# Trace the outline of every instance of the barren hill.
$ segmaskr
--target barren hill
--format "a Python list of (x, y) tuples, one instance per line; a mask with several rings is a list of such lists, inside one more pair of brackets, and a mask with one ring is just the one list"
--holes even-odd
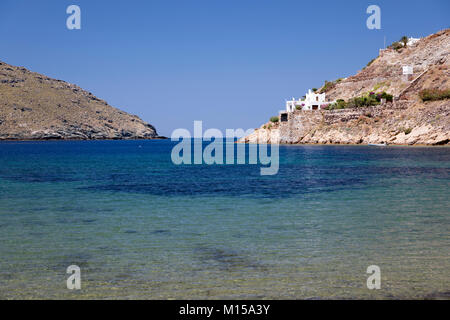
[(56, 80), (37, 73), (31, 72), (25, 68), (12, 66), (0, 61), (0, 140), (37, 140), (60, 139), (149, 139), (158, 137), (155, 128), (151, 125), (143, 121), (137, 116), (128, 114), (107, 104), (107, 103), (75, 85), (60, 80)]
[[(364, 94), (374, 90), (379, 91), (383, 91), (398, 96), (409, 87), (414, 79), (418, 78), (428, 78), (432, 75), (434, 80), (427, 83), (423, 82), (425, 88), (437, 88), (441, 89), (450, 87), (449, 79), (448, 60), (450, 49), (450, 28), (434, 34), (420, 40), (417, 44), (396, 50), (392, 49), (380, 50), (380, 55), (375, 59), (369, 63), (369, 65), (355, 75), (342, 80), (334, 85), (330, 85), (330, 90), (323, 90), (327, 95), (327, 99), (331, 100), (340, 99), (346, 99)], [(409, 66), (413, 67), (413, 73), (408, 80), (403, 75), (403, 66)], [(416, 87), (417, 90), (422, 89)]]
[[(280, 122), (267, 122), (252, 134), (242, 139), (241, 142), (278, 143), (349, 144), (363, 144), (372, 143), (442, 145), (450, 143), (450, 60), (450, 28), (422, 39), (414, 45), (395, 49), (380, 50), (380, 55), (354, 76), (326, 83), (319, 91), (325, 92), (328, 101), (342, 99), (347, 101), (351, 99), (366, 97), (374, 92), (385, 92), (393, 95), (393, 101), (364, 107), (347, 107), (329, 110), (305, 111), (297, 110), (288, 114), (286, 121)], [(439, 98), (426, 99), (422, 96), (427, 90), (440, 93)], [(408, 77), (403, 75), (403, 66), (413, 67), (413, 74)]]

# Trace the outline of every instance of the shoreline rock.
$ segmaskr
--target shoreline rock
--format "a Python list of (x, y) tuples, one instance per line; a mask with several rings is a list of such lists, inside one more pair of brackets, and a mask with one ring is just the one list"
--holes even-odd
[(324, 145), (328, 144), (341, 145), (381, 144), (386, 143), (392, 145), (448, 145), (450, 141), (450, 100), (445, 100), (425, 103), (397, 102), (395, 107), (390, 104), (368, 108), (335, 110), (331, 111), (296, 111), (290, 114), (287, 122), (282, 122), (270, 128), (266, 124), (250, 135), (241, 139), (240, 143), (269, 143), (292, 144), (317, 144)]

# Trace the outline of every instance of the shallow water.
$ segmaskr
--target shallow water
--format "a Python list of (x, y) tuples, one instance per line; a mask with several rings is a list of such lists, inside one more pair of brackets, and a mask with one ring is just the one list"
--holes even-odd
[[(69, 298), (108, 299), (125, 298), (151, 299), (280, 298), (294, 299), (365, 298), (393, 299), (416, 298), (449, 298), (450, 286), (450, 213), (450, 148), (335, 146), (280, 146), (280, 170), (276, 176), (260, 176), (260, 165), (206, 165), (176, 166), (172, 164), (170, 154), (173, 143), (169, 141), (99, 141), (95, 142), (0, 142), (0, 298)], [(73, 264), (80, 266), (82, 274), (82, 291), (71, 291), (66, 288), (66, 268)], [(370, 264), (381, 267), (381, 290), (368, 290), (366, 269)]]

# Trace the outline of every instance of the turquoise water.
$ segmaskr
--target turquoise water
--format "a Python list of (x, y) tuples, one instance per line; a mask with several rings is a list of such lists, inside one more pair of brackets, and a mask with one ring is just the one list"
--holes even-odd
[[(0, 299), (62, 298), (67, 299), (182, 299), (246, 299), (273, 298), (300, 299), (361, 298), (365, 299), (448, 298), (450, 290), (450, 213), (450, 148), (397, 147), (381, 148), (357, 146), (280, 146), (280, 170), (276, 176), (260, 176), (260, 165), (173, 165), (169, 156), (174, 143), (167, 141), (99, 141), (95, 142), (9, 142), (0, 144)], [(74, 264), (81, 267), (82, 291), (71, 291), (66, 288), (66, 268)], [(369, 265), (378, 265), (381, 270), (381, 290), (368, 290), (366, 269)]]

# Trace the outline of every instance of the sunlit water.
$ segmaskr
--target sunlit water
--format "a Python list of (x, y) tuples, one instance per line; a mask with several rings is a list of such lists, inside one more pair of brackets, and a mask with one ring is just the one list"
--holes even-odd
[[(260, 165), (206, 165), (174, 166), (169, 155), (173, 145), (171, 141), (105, 141), (101, 142), (34, 142), (0, 143), (0, 298), (137, 299), (197, 298), (202, 299), (228, 298), (233, 299), (283, 298), (292, 299), (368, 298), (387, 299), (422, 298), (450, 298), (450, 199), (450, 148), (330, 146), (281, 146), (280, 151), (280, 170), (276, 176), (260, 176)], [(66, 268), (74, 264), (81, 267), (82, 291), (69, 291), (66, 286)], [(368, 290), (366, 269), (370, 264), (381, 267), (381, 290)]]

